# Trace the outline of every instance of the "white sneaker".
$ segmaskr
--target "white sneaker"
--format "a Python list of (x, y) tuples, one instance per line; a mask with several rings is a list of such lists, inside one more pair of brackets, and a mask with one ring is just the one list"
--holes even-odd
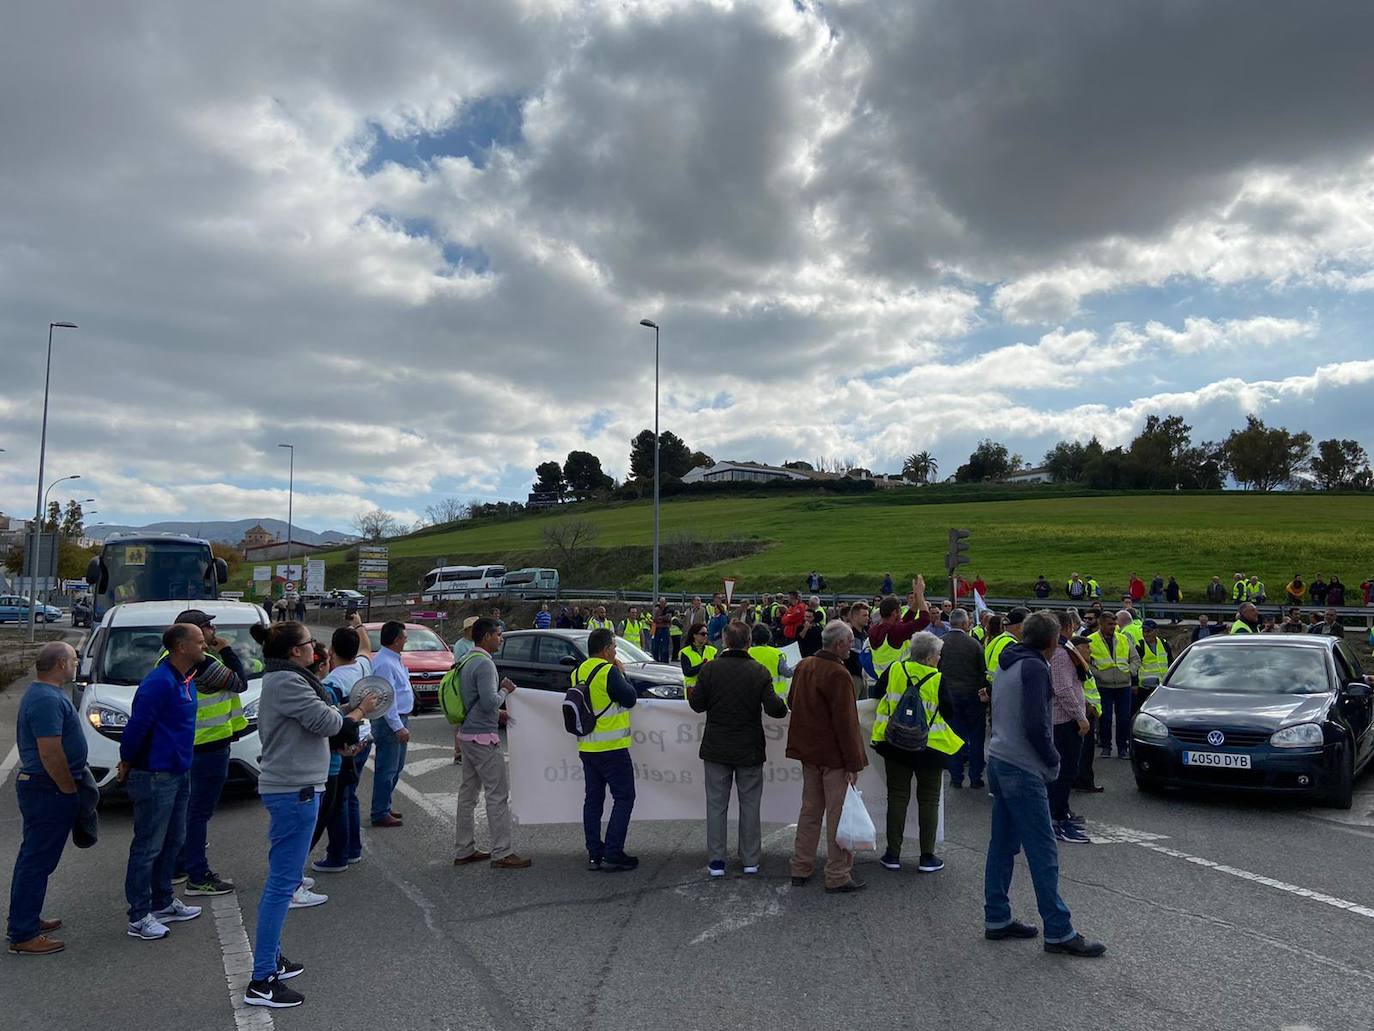
[(137, 922), (130, 922), (127, 926), (127, 932), (129, 936), (146, 940), (157, 940), (167, 937), (169, 933), (169, 929), (151, 914), (147, 914)]
[(313, 877), (307, 876), (303, 876), (301, 880), (300, 886), (306, 889), (313, 889), (317, 881)]
[(314, 907), (323, 904), (328, 901), (328, 896), (323, 894), (314, 892), (303, 885), (296, 889), (289, 904), (290, 909)]
[(759, 866), (746, 866), (742, 868), (745, 875), (757, 875), (759, 872)]
[(161, 922), (166, 923), (188, 921), (200, 916), (203, 908), (196, 906), (189, 906), (174, 897), (171, 904), (163, 910), (157, 911), (151, 914)]

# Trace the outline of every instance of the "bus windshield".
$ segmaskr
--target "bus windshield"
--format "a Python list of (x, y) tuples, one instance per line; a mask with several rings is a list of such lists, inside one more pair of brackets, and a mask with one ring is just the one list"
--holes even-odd
[(119, 603), (170, 600), (207, 600), (219, 598), (219, 583), (209, 543), (198, 540), (145, 540), (107, 541), (101, 551), (99, 581), (94, 585), (97, 615)]

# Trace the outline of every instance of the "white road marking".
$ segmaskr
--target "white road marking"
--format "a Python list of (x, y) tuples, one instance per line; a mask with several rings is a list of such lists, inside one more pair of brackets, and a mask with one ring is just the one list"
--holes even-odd
[(403, 771), (405, 775), (417, 777), (441, 769), (452, 768), (456, 765), (450, 756), (420, 759), (414, 762), (407, 761)]
[(269, 1009), (248, 1006), (244, 1001), (244, 993), (251, 979), (254, 959), (251, 946), (248, 942), (236, 894), (211, 897), (210, 905), (222, 953), (223, 964), (233, 1012), (236, 1031), (272, 1031), (274, 1023)]
[(708, 902), (723, 907), (727, 913), (725, 917), (704, 930), (690, 941), (689, 945), (698, 945), (725, 934), (744, 929), (763, 919), (780, 917), (783, 913), (782, 898), (790, 889), (790, 883), (760, 892), (746, 890), (742, 879), (731, 882), (732, 887), (721, 890), (723, 886), (704, 882), (698, 885), (685, 885), (676, 889), (677, 893), (697, 902)]
[(11, 749), (4, 760), (0, 764), (0, 788), (7, 782), (10, 773), (18, 763), (19, 755), (16, 743)]
[(1092, 821), (1090, 835), (1094, 844), (1139, 844), (1143, 842), (1163, 840), (1168, 836)]
[[(1128, 828), (1104, 826), (1103, 830), (1130, 837), (1121, 839), (1127, 843), (1233, 877), (1270, 888), (1359, 916), (1374, 919), (1374, 908), (1369, 907), (1322, 892), (1207, 859), (1159, 844), (1160, 836)], [(1095, 837), (1098, 826), (1094, 824), (1089, 827), (1089, 834)]]

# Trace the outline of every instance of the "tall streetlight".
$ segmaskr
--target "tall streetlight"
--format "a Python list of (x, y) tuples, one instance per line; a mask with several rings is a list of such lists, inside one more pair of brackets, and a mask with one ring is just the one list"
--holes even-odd
[(660, 540), (659, 525), (660, 521), (659, 456), (659, 327), (657, 323), (646, 318), (640, 320), (640, 325), (655, 330), (655, 375), (654, 408), (653, 536), (652, 579), (653, 604), (657, 604), (659, 597), (660, 563)]
[(49, 398), (53, 330), (57, 328), (79, 328), (75, 323), (65, 321), (50, 322), (49, 329), (46, 364), (44, 397), (40, 443), (40, 461), (38, 471), (36, 494), (36, 509), (34, 527), (34, 548), (32, 559), (35, 564), (31, 566), (35, 578), (31, 586), (27, 640), (33, 643), (35, 626), (34, 600), (33, 596), (36, 592), (36, 564), (38, 557), (38, 537), (42, 516), (42, 503), (47, 421)]
[(286, 557), (287, 573), (289, 579), (290, 573), (292, 550), (293, 491), (294, 473), (294, 444), (280, 443), (277, 447), (288, 449), (290, 457), (289, 463), (288, 514), (288, 536)]

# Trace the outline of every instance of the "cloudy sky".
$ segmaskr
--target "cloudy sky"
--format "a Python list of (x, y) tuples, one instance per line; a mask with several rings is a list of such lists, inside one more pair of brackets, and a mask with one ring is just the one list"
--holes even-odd
[(373, 504), (414, 519), (435, 498), (523, 498), (536, 463), (584, 447), (625, 476), (629, 438), (652, 421), (653, 339), (640, 317), (662, 322), (662, 426), (721, 459), (839, 458), (894, 472), (907, 452), (931, 450), (947, 474), (987, 435), (1035, 460), (1060, 437), (1126, 441), (1148, 413), (1182, 413), (1203, 439), (1222, 436), (1248, 413), (1313, 433), (1370, 439), (1374, 296), (1374, 7), (1363, 3), (1153, 0), (1100, 4), (946, 0), (732, 2), (516, 0), (379, 5), (368, 1), (96, 4), (57, 0), (14, 7), (0, 36), (0, 448), (0, 511), (32, 512), (47, 322), (79, 322), (56, 337), (47, 478), (80, 473), (105, 522), (285, 515), (286, 441), (296, 444), (296, 515), (304, 526), (341, 528)]

